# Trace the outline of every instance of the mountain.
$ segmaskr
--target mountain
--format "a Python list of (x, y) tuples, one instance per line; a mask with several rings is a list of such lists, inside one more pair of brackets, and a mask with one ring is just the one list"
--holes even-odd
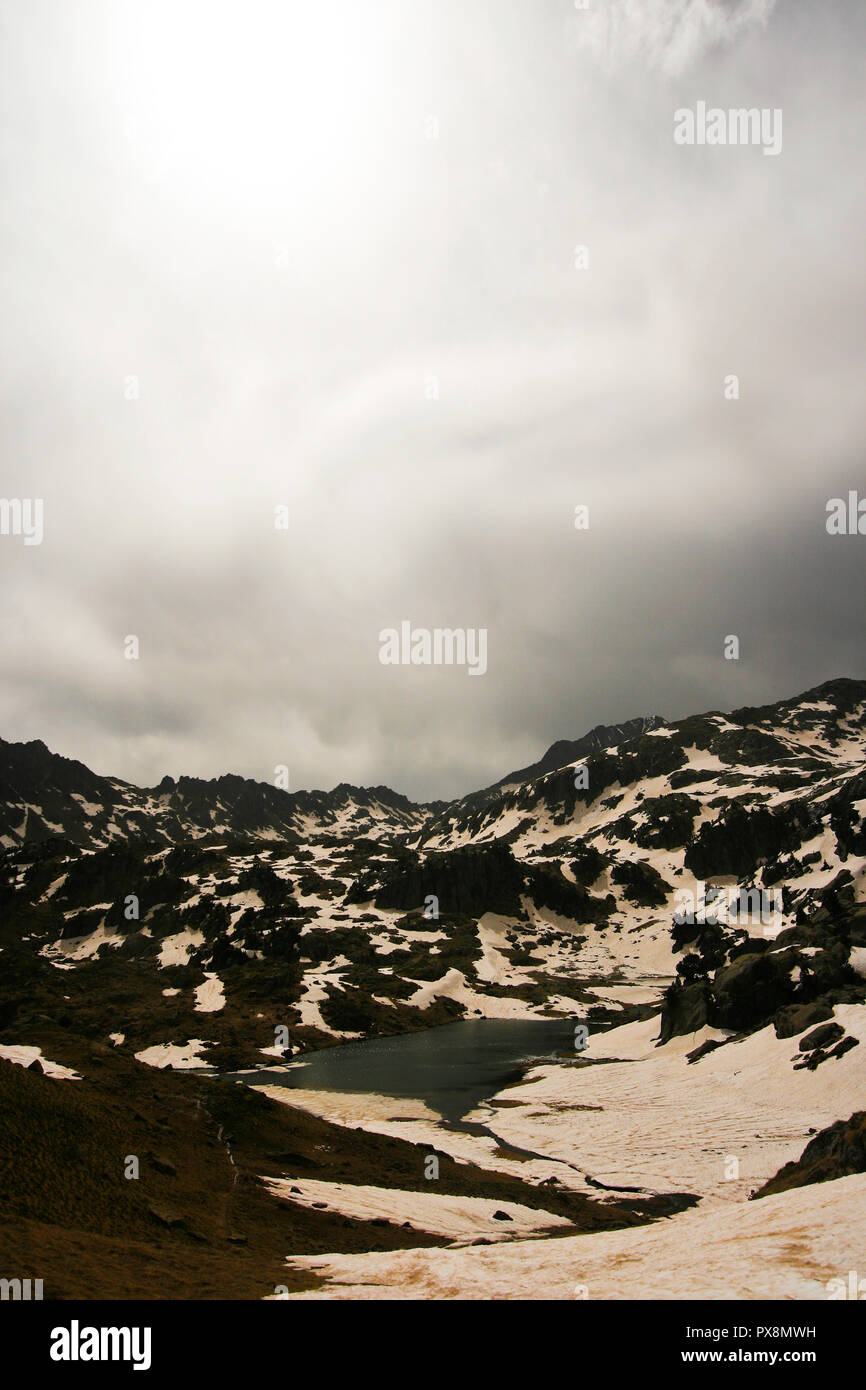
[[(272, 785), (229, 774), (213, 779), (164, 777), (156, 788), (143, 789), (117, 779), (98, 776), (81, 763), (52, 753), (40, 740), (15, 745), (0, 739), (0, 847), (45, 840), (58, 836), (86, 848), (103, 847), (126, 840), (139, 839), (165, 844), (215, 835), (270, 840), (289, 838), (313, 831), (343, 833), (349, 831), (371, 836), (420, 828), (432, 813), (445, 809), (445, 803), (416, 804), (386, 787), (360, 788), (342, 783), (329, 793), (314, 791), (291, 793)], [(535, 765), (501, 779), (490, 792), (507, 784), (524, 781), (663, 724), (658, 715), (609, 726), (600, 725), (576, 741), (555, 743)]]
[(554, 743), (536, 763), (507, 775), (494, 785), (499, 788), (528, 781), (566, 765), (579, 762), (602, 749), (607, 749), (664, 725), (665, 721), (659, 714), (631, 719), (620, 724), (596, 726), (576, 741), (561, 740)]
[[(231, 1192), (241, 1163), (261, 1258), (272, 1222), (298, 1257), (342, 1250), (398, 1250), (422, 1236), (358, 1213), (344, 1192), (341, 1222), (285, 1227), (274, 1213), (287, 1196), (320, 1207), (327, 1183), (397, 1186), (408, 1205), (431, 1147), (461, 1161), (446, 1171), (454, 1199), (485, 1194), (587, 1232), (612, 1224), (622, 1231), (718, 1195), (717, 1154), (743, 1154), (751, 1167), (721, 1196), (786, 1202), (797, 1185), (860, 1180), (863, 1089), (866, 1027), (866, 682), (840, 678), (777, 703), (668, 721), (652, 716), (554, 744), (536, 764), (455, 802), (417, 805), (384, 787), (291, 793), (240, 777), (166, 779), (144, 790), (53, 754), (41, 743), (0, 743), (0, 1091), (8, 1133), (41, 1135), (30, 1169), (50, 1161), (75, 1220), (111, 1239), (117, 1210), (140, 1241), (151, 1230), (171, 1280), (197, 1241), (220, 1270), (229, 1229), (215, 1230), (192, 1180), (198, 1134), (209, 1166), (224, 1146)], [(289, 1058), (343, 1041), (418, 1031), (455, 1020), (485, 1018), (579, 1021), (593, 1041), (587, 1057), (558, 1061), (490, 1107), (485, 1125), (455, 1136), (386, 1107), (351, 1124), (351, 1097), (335, 1109), (308, 1095), (321, 1120), (247, 1091), (240, 1101), (214, 1078), (248, 1068), (281, 1068)], [(88, 1188), (89, 1216), (53, 1136), (52, 1097), (78, 1077), (81, 1101), (62, 1102), (76, 1150), (103, 1175), (105, 1146), (133, 1154), (128, 1122), (157, 1167), (148, 1201), (111, 1207)], [(57, 1213), (16, 1159), (15, 1219), (45, 1221), (45, 1260), (56, 1246)], [(250, 1297), (249, 1270), (233, 1262), (232, 1287)], [(261, 1175), (278, 1186), (262, 1207)], [(393, 1176), (381, 1172), (386, 1134)], [(800, 1154), (812, 1133), (830, 1136)], [(423, 1242), (444, 1243), (422, 1223)]]
[[(195, 999), (218, 971), (225, 994), (210, 1018), (209, 1047), (231, 1052), (231, 1065), (255, 1065), (273, 1045), (272, 1027), (253, 1006), (263, 993), (279, 995), (296, 1050), (350, 1036), (403, 1031), (456, 1017), (567, 1012), (579, 1005), (601, 1018), (622, 1010), (598, 981), (672, 989), (664, 1011), (666, 1036), (700, 1018), (725, 1018), (730, 985), (713, 995), (706, 974), (749, 941), (768, 944), (760, 911), (771, 904), (774, 936), (817, 921), (828, 898), (859, 908), (864, 840), (866, 683), (840, 679), (778, 704), (665, 722), (656, 717), (596, 728), (579, 740), (555, 744), (521, 782), (511, 774), (494, 787), (451, 803), (419, 806), (386, 788), (291, 793), (239, 777), (165, 779), (155, 788), (141, 790), (49, 752), (42, 743), (0, 745), (3, 894), (16, 951), (37, 958), (46, 984), (67, 970), (119, 972), (133, 958), (145, 998), (168, 981), (179, 990), (171, 1016), (176, 1030), (200, 1023)], [(734, 925), (678, 922), (705, 882), (742, 892), (749, 911)], [(148, 1007), (125, 1046), (170, 1043), (163, 1010)], [(100, 993), (92, 1026), (110, 1032), (111, 998)], [(803, 986), (782, 993), (793, 1004), (811, 993)]]
[(156, 788), (142, 789), (114, 778), (99, 777), (80, 763), (52, 754), (40, 740), (18, 745), (0, 740), (0, 846), (34, 842), (58, 836), (88, 849), (135, 839), (165, 844), (217, 835), (273, 840), (302, 835), (311, 830), (376, 834), (384, 826), (389, 832), (419, 826), (430, 808), (414, 806), (408, 799), (384, 787), (361, 789), (342, 783), (331, 792), (287, 792), (275, 786), (228, 774), (212, 780), (165, 777)]

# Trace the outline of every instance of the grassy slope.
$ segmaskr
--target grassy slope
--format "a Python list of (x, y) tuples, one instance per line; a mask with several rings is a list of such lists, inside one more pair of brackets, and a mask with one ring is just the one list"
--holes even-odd
[[(43, 1043), (45, 1055), (79, 1069), (82, 1081), (53, 1080), (8, 1062), (0, 1062), (0, 1267), (6, 1276), (43, 1278), (46, 1298), (261, 1298), (280, 1284), (303, 1286), (283, 1269), (286, 1255), (385, 1250), (447, 1243), (443, 1239), (392, 1223), (381, 1225), (350, 1219), (331, 1211), (305, 1208), (272, 1197), (258, 1180), (260, 1175), (301, 1176), (430, 1191), (423, 1174), (428, 1147), (336, 1126), (238, 1086), (181, 1073), (153, 1070), (59, 1029), (52, 1044)], [(440, 1155), (439, 1192), (515, 1201), (569, 1216), (580, 1231), (642, 1223), (660, 1209), (655, 1205), (595, 1203), (579, 1195), (534, 1188), (510, 1176), (484, 1171)], [(124, 1178), (126, 1156), (139, 1157), (139, 1180)]]

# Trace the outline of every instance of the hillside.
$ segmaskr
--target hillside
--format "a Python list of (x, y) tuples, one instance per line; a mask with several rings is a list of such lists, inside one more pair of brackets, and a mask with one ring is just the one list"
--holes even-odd
[[(569, 1226), (587, 1232), (650, 1223), (659, 1215), (762, 1193), (779, 1203), (794, 1189), (863, 1173), (862, 1117), (845, 1130), (863, 1095), (866, 1024), (866, 682), (835, 680), (777, 704), (666, 722), (655, 716), (555, 744), (537, 765), (450, 805), (417, 806), (386, 788), (291, 793), (236, 777), (166, 780), (147, 791), (101, 776), (36, 744), (0, 744), (3, 849), (0, 855), (0, 1083), (5, 1101), (1, 1238), (7, 1251), (38, 1250), (63, 1297), (122, 1286), (98, 1262), (158, 1261), (172, 1289), (264, 1297), (283, 1256), (293, 1256), (292, 1290), (320, 1288), (321, 1260), (413, 1248), (429, 1262), (456, 1231), (491, 1240), (491, 1203), (507, 1203), (512, 1240)], [(564, 1018), (587, 1027), (587, 1054), (547, 1064), (481, 1108), (477, 1136), (447, 1132), (420, 1113), (396, 1124), (386, 1105), (269, 1086), (289, 1059), (348, 1040), (404, 1034), (467, 1018)], [(445, 1163), (439, 1206), (424, 1194), (422, 1168), (432, 1146)], [(219, 1075), (259, 1067), (266, 1095), (226, 1086)], [(149, 1180), (114, 1189), (128, 1153), (145, 1155)], [(741, 1157), (743, 1176), (720, 1190), (719, 1154)], [(148, 1283), (131, 1274), (122, 1287), (140, 1294)], [(210, 1275), (192, 1273), (199, 1245)], [(748, 1076), (748, 1103), (731, 1099)], [(63, 1273), (73, 1252), (80, 1276)], [(650, 1095), (662, 1128), (647, 1116)]]

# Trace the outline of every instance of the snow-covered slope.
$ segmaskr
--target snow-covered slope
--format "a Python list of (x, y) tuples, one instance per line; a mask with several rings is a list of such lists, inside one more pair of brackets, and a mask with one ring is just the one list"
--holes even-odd
[(444, 807), (418, 807), (385, 788), (294, 794), (239, 778), (165, 780), (149, 792), (96, 776), (38, 745), (0, 745), (0, 789), (8, 847), (2, 861), (6, 946), (65, 973), (137, 962), (143, 1027), (124, 1027), (125, 1046), (136, 1053), (201, 1037), (235, 1061), (278, 1060), (285, 1050), (255, 1000), (277, 994), (293, 1050), (347, 1037), (403, 1031), (468, 1016), (577, 1015), (593, 1023), (646, 1016), (664, 1000), (664, 1037), (708, 1026), (736, 1031), (764, 1026), (783, 1007), (823, 1009), (854, 1002), (863, 988), (866, 839), (866, 683), (840, 680), (775, 705), (664, 723), (654, 716), (621, 729), (606, 727), (549, 751), (580, 748), (582, 760)]
[(19, 744), (0, 741), (0, 847), (61, 837), (85, 848), (105, 847), (132, 839), (167, 844), (222, 835), (270, 842), (325, 831), (340, 835), (392, 833), (420, 825), (430, 809), (416, 805), (386, 787), (358, 788), (342, 783), (331, 792), (288, 792), (277, 786), (229, 774), (212, 780), (165, 777), (156, 788), (142, 789), (114, 778), (99, 777), (80, 763), (52, 754), (41, 741)]
[[(866, 1211), (863, 1097), (866, 1071), (866, 683), (837, 679), (790, 701), (665, 723), (657, 715), (553, 745), (537, 764), (451, 805), (417, 806), (384, 787), (293, 794), (235, 777), (170, 780), (146, 791), (94, 774), (36, 744), (0, 744), (0, 1057), (41, 1065), (42, 1078), (81, 1078), (56, 1094), (82, 1093), (108, 1064), (147, 1074), (147, 1085), (217, 1086), (212, 1074), (255, 1068), (263, 1096), (338, 1132), (354, 1147), (403, 1143), (477, 1173), (474, 1190), (428, 1188), (409, 1164), (405, 1185), (369, 1162), (363, 1179), (344, 1166), (326, 1173), (328, 1148), (317, 1149), (299, 1178), (261, 1174), (268, 1199), (294, 1222), (328, 1211), (346, 1226), (395, 1227), (377, 1254), (293, 1257), (290, 1277), (323, 1277), (322, 1297), (827, 1297), (826, 1287), (856, 1266)], [(566, 1018), (575, 1025), (575, 1049), (480, 1106), (462, 1127), (446, 1127), (419, 1101), (280, 1088), (272, 1071), (306, 1051), (341, 1041), (424, 1029), (461, 1018)], [(295, 1153), (277, 1153), (283, 1174)]]
[(444, 1250), (412, 1250), (382, 1254), (310, 1256), (289, 1261), (290, 1268), (311, 1270), (327, 1281), (319, 1290), (294, 1297), (310, 1299), (555, 1299), (588, 1303), (582, 1316), (577, 1307), (573, 1315), (584, 1336), (591, 1336), (592, 1302), (605, 1299), (816, 1300), (844, 1297), (850, 1271), (862, 1269), (863, 1231), (866, 1226), (866, 1174), (860, 1174), (733, 1208), (699, 1208), (670, 1220), (642, 1228)]

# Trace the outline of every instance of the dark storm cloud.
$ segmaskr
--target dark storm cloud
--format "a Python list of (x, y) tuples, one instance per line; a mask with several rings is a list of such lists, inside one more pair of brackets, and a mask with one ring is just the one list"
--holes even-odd
[[(534, 759), (552, 740), (645, 711), (673, 716), (783, 696), (837, 674), (861, 675), (863, 538), (826, 535), (826, 499), (866, 485), (864, 441), (860, 18), (850, 5), (678, 3), (402, 4), (358, 6), (271, 5), (3, 5), (4, 467), (0, 495), (45, 498), (45, 543), (0, 537), (4, 582), (0, 733), (32, 738), (134, 781), (231, 770), (266, 779), (287, 762), (293, 787), (386, 782), (416, 797), (455, 795)], [(672, 113), (698, 103), (783, 109), (783, 152), (675, 146)], [(407, 619), (417, 626), (488, 629), (489, 672), (477, 680), (459, 668), (381, 666), (378, 633)], [(125, 635), (140, 637), (140, 661), (123, 660)], [(741, 638), (740, 662), (721, 656), (729, 633)], [(590, 530), (574, 530), (576, 505), (590, 506)], [(741, 398), (726, 402), (722, 382), (736, 372)], [(289, 531), (274, 530), (274, 506), (289, 507)], [(589, 247), (589, 270), (574, 269), (579, 244)]]

